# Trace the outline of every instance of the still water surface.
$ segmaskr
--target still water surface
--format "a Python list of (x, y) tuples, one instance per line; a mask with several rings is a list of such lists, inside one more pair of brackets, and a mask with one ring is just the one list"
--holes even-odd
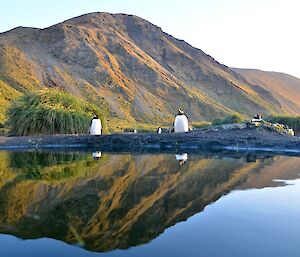
[(300, 157), (239, 155), (233, 156), (210, 154), (200, 155), (176, 154), (117, 154), (73, 152), (0, 152), (0, 238), (1, 256), (12, 257), (108, 256), (162, 256), (194, 256), (217, 257), (253, 256), (262, 257), (296, 257), (300, 256)]

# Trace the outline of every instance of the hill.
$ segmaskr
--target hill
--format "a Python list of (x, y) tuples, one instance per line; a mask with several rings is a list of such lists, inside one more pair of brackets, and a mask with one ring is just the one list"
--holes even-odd
[(272, 94), (284, 109), (288, 111), (291, 114), (296, 115), (300, 115), (300, 79), (287, 74), (276, 72), (271, 72), (254, 69), (243, 69), (233, 68), (233, 70), (241, 75), (245, 78), (247, 82), (255, 86), (258, 85), (264, 89)]
[[(219, 63), (210, 56), (186, 43), (171, 36), (164, 32), (158, 27), (143, 19), (133, 15), (100, 13), (92, 13), (74, 18), (44, 29), (29, 28), (19, 27), (10, 31), (0, 34), (0, 84), (1, 90), (10, 90), (9, 100), (13, 99), (23, 92), (30, 90), (36, 90), (46, 87), (63, 89), (73, 94), (86, 99), (100, 106), (108, 121), (108, 126), (113, 129), (122, 129), (129, 125), (134, 126), (138, 124), (151, 124), (170, 125), (178, 107), (185, 110), (191, 120), (197, 121), (218, 118), (234, 113), (239, 113), (245, 116), (251, 116), (256, 113), (267, 114), (285, 114), (291, 112), (290, 107), (285, 105), (281, 105), (280, 101), (261, 85), (254, 86), (233, 70)], [(0, 102), (0, 118), (4, 119), (4, 107), (8, 102)]]

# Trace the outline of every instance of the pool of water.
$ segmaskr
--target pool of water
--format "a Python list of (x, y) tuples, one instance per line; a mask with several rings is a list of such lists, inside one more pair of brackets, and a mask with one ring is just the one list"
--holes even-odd
[(95, 152), (40, 152), (36, 151), (18, 152), (2, 152), (0, 154), (0, 236), (1, 256), (10, 257), (28, 256), (32, 257), (87, 256), (199, 256), (213, 257), (258, 256), (287, 257), (300, 256), (300, 181), (299, 177), (300, 157), (273, 156), (269, 155), (228, 155), (212, 153), (197, 155), (183, 154), (118, 154)]

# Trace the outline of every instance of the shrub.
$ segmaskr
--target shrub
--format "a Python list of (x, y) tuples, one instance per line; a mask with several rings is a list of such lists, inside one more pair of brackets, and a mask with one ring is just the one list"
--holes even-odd
[(7, 124), (11, 127), (10, 134), (21, 136), (30, 135), (59, 134), (78, 134), (87, 133), (90, 125), (90, 121), (94, 112), (99, 113), (99, 112), (95, 106), (77, 98), (65, 92), (58, 91), (53, 89), (51, 90), (45, 90), (38, 92), (31, 92), (22, 96), (14, 102), (8, 111), (8, 120)]
[(239, 115), (235, 114), (228, 116), (223, 119), (215, 119), (212, 121), (212, 125), (219, 125), (235, 123), (241, 123), (243, 121), (241, 117)]

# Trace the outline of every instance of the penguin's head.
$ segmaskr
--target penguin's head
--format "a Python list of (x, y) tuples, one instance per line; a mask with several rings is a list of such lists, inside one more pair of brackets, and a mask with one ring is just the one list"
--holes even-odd
[(180, 109), (178, 109), (178, 115), (184, 115), (184, 111)]

